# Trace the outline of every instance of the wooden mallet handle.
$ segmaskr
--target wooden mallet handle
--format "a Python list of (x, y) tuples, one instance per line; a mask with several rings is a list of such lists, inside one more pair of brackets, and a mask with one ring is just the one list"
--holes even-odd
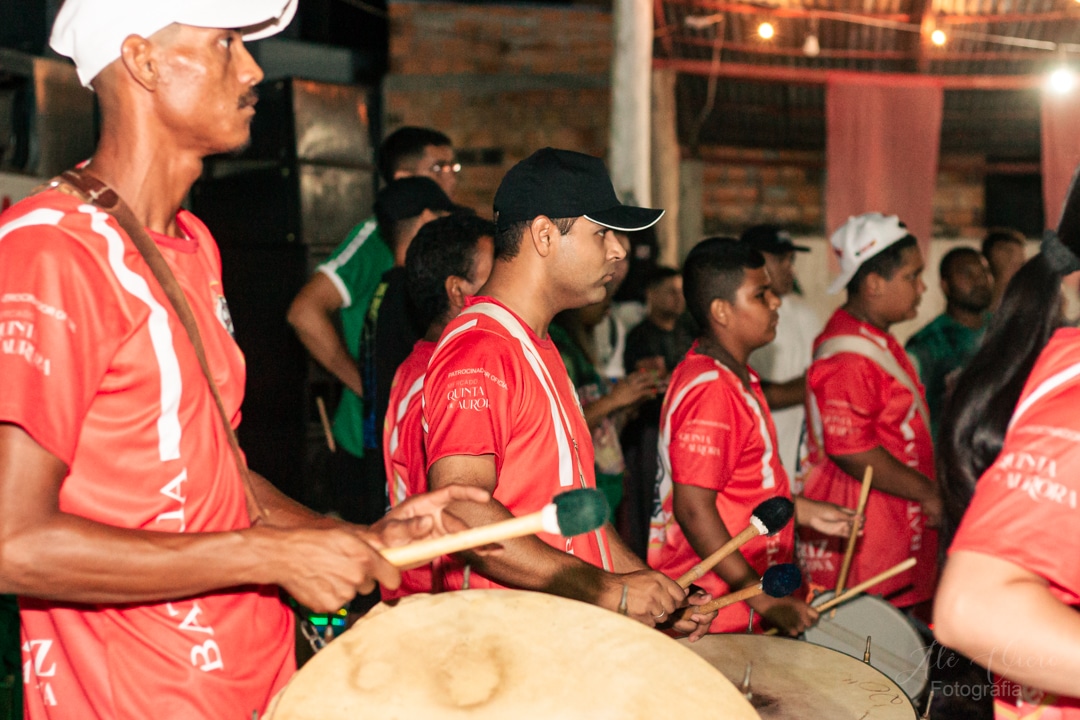
[(864, 592), (869, 588), (913, 567), (917, 564), (916, 558), (909, 558), (889, 569), (862, 582), (843, 593), (815, 607), (819, 614), (845, 602)]
[(723, 545), (709, 556), (694, 566), (677, 580), (678, 585), (685, 589), (708, 572), (722, 560), (750, 540), (761, 534), (755, 526), (751, 525)]
[(544, 531), (542, 511), (531, 514), (469, 529), (459, 532), (395, 547), (385, 548), (380, 551), (384, 558), (397, 567), (406, 567), (432, 560), (443, 555)]
[(730, 594), (722, 596), (700, 606), (690, 606), (685, 609), (682, 615), (682, 619), (687, 619), (695, 613), (709, 613), (746, 600), (756, 596), (764, 592), (761, 582)]
[(851, 530), (849, 536), (836, 587), (835, 595), (840, 596), (844, 591), (851, 564), (860, 527), (871, 487), (873, 471), (872, 466), (868, 465), (865, 469), (861, 489)]

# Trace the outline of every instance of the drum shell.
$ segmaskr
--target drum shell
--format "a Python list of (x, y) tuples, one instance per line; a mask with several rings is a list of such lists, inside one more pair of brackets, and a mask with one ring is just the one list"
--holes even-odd
[[(823, 613), (817, 624), (803, 635), (808, 642), (838, 651), (860, 660), (865, 656), (867, 637), (871, 638), (870, 664), (898, 684), (910, 698), (919, 699), (927, 685), (929, 677), (928, 647), (924, 639), (910, 619), (894, 606), (874, 595), (862, 595), (835, 608), (835, 618), (831, 610)], [(820, 595), (813, 603), (817, 606), (833, 597), (831, 592)]]

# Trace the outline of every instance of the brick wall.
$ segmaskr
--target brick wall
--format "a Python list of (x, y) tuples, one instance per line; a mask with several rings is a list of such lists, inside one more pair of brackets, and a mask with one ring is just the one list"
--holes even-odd
[[(451, 136), (465, 161), (455, 200), (489, 215), (495, 189), (507, 169), (538, 148), (550, 145), (605, 156), (610, 112), (611, 13), (600, 7), (467, 4), (390, 0), (390, 72), (383, 84), (383, 129), (386, 134), (405, 124), (432, 126)], [(824, 152), (704, 147), (704, 228), (707, 233), (737, 233), (753, 223), (776, 222), (806, 235), (824, 234)], [(934, 235), (940, 237), (980, 237), (983, 231), (985, 159), (978, 156), (943, 156), (934, 199)]]
[(403, 125), (428, 125), (451, 135), (465, 164), (455, 200), (489, 215), (494, 193), (506, 169), (535, 150), (550, 145), (602, 156), (606, 153), (610, 102), (611, 14), (598, 8), (483, 4), (469, 5), (390, 0), (390, 70), (383, 87), (385, 134)]
[[(817, 235), (824, 234), (824, 153), (812, 151), (787, 151), (718, 147), (699, 148), (699, 153), (704, 162), (704, 229), (707, 234), (737, 234), (750, 225), (769, 222), (783, 225), (798, 233)], [(934, 198), (934, 236), (939, 237), (980, 237), (983, 233), (985, 159), (979, 156), (945, 156), (941, 159)]]

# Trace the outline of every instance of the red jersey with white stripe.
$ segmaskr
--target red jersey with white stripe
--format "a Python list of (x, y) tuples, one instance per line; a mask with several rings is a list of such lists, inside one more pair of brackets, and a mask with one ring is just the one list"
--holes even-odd
[[(917, 399), (904, 385), (872, 359), (853, 352), (842, 352), (812, 362), (807, 374), (808, 456), (802, 461), (804, 496), (856, 509), (862, 482), (846, 474), (828, 457), (848, 455), (882, 447), (896, 459), (934, 480), (934, 465), (931, 434), (917, 407)], [(851, 587), (911, 557), (917, 558), (917, 566), (873, 587), (870, 592), (884, 596), (901, 608), (932, 598), (937, 580), (937, 532), (926, 527), (920, 504), (872, 489), (866, 505), (864, 532), (858, 541), (846, 586)], [(799, 527), (799, 560), (810, 585), (830, 589), (835, 588), (847, 538), (827, 537), (808, 527)], [(848, 335), (867, 339), (892, 357), (921, 395), (916, 372), (895, 337), (838, 309), (815, 342), (815, 351), (830, 338)]]
[[(23, 201), (0, 216), (0, 378), (0, 422), (15, 423), (70, 468), (59, 493), (60, 510), (111, 526), (168, 533), (225, 531), (249, 527), (243, 486), (213, 399), (186, 332), (138, 251), (110, 216), (67, 195), (50, 190)], [(28, 719), (238, 718), (260, 711), (294, 669), (291, 616), (280, 603), (276, 588), (242, 588), (173, 602), (141, 605), (76, 605), (21, 598), (24, 677)], [(230, 335), (217, 248), (206, 227), (182, 210), (176, 219), (187, 240), (154, 236), (188, 299), (199, 326), (210, 367), (234, 424), (238, 424), (245, 377), (244, 358)]]
[[(677, 578), (703, 559), (692, 548), (674, 515), (673, 498), (674, 484), (690, 485), (716, 491), (716, 508), (727, 531), (733, 536), (748, 527), (755, 506), (772, 497), (792, 498), (788, 479), (777, 452), (776, 432), (757, 375), (748, 368), (752, 387), (748, 391), (734, 372), (715, 359), (697, 352), (696, 344), (673, 372), (662, 411), (659, 444), (660, 474), (650, 531), (649, 566), (670, 577)], [(790, 523), (776, 535), (754, 537), (739, 550), (758, 574), (779, 563), (792, 562), (794, 555), (794, 523)], [(709, 630), (715, 633), (745, 631), (749, 618), (749, 606), (741, 602), (720, 610)], [(717, 598), (732, 591), (716, 572), (709, 572), (695, 583)]]
[[(1070, 328), (1057, 330), (1038, 360), (1026, 384), (999, 456), (977, 483), (973, 497), (950, 548), (950, 553), (959, 550), (981, 553), (1005, 560), (1046, 579), (1051, 594), (1063, 603), (1080, 611), (1080, 538), (1076, 532), (1080, 516), (1080, 417), (1077, 413), (1080, 392), (1080, 330)], [(1043, 720), (1080, 720), (1080, 698), (1060, 698), (998, 678), (995, 690), (996, 718), (1039, 718)], [(1007, 668), (1010, 653), (1006, 649), (998, 664)]]
[[(414, 346), (413, 350), (397, 369), (390, 389), (388, 409), (384, 423), (383, 446), (384, 463), (388, 484), (388, 496), (391, 507), (398, 505), (410, 496), (428, 491), (424, 442), (422, 399), (423, 384), (428, 363), (436, 347), (435, 343), (421, 339)], [(433, 591), (433, 567), (431, 563), (403, 572), (401, 584), (397, 590), (381, 589), (382, 599), (389, 600), (416, 593), (429, 593)]]
[[(468, 300), (466, 310), (448, 325), (429, 364), (423, 390), (428, 468), (441, 457), (494, 455), (498, 482), (492, 496), (517, 517), (541, 510), (556, 494), (581, 487), (595, 488), (594, 456), (591, 436), (559, 352), (550, 339), (539, 339), (519, 317), (493, 298), (475, 297)], [(596, 566), (610, 569), (610, 553), (605, 528), (572, 538), (539, 532), (539, 539)], [(443, 587), (449, 591), (463, 586), (460, 564), (449, 559), (443, 566)], [(473, 572), (470, 587), (504, 587)], [(486, 310), (504, 315), (505, 323), (484, 314)]]

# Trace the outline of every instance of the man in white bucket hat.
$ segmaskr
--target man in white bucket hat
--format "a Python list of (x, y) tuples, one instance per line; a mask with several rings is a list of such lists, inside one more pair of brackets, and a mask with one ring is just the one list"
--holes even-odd
[(444, 531), (442, 508), (453, 499), (487, 500), (486, 492), (447, 487), (367, 529), (324, 518), (288, 500), (245, 464), (234, 438), (244, 387), (244, 358), (231, 337), (216, 243), (201, 221), (179, 207), (208, 156), (245, 145), (262, 73), (242, 42), (280, 31), (294, 15), (296, 0), (67, 0), (56, 21), (51, 45), (74, 60), (81, 80), (97, 92), (102, 116), (101, 142), (87, 166), (0, 214), (0, 532), (0, 592), (20, 595), (26, 718), (34, 719), (251, 718), (294, 671), (292, 618), (277, 596), (279, 585), (312, 610), (331, 612), (378, 581), (396, 588), (400, 575), (373, 548)]
[[(846, 587), (852, 586), (912, 556), (917, 559), (916, 567), (876, 586), (874, 590), (896, 606), (926, 618), (937, 575), (937, 538), (934, 530), (941, 513), (941, 502), (935, 482), (932, 443), (924, 392), (909, 358), (889, 330), (891, 325), (914, 317), (925, 287), (921, 278), (924, 262), (916, 240), (896, 216), (868, 213), (851, 218), (831, 236), (831, 245), (839, 258), (841, 272), (829, 289), (832, 294), (846, 289), (847, 301), (834, 314), (814, 344), (814, 359), (807, 373), (807, 451), (801, 472), (806, 497), (855, 509), (865, 469), (872, 466), (872, 484), (865, 512), (865, 531), (857, 546)], [(844, 545), (804, 527), (800, 531), (800, 558), (811, 585), (831, 590), (836, 586)]]

